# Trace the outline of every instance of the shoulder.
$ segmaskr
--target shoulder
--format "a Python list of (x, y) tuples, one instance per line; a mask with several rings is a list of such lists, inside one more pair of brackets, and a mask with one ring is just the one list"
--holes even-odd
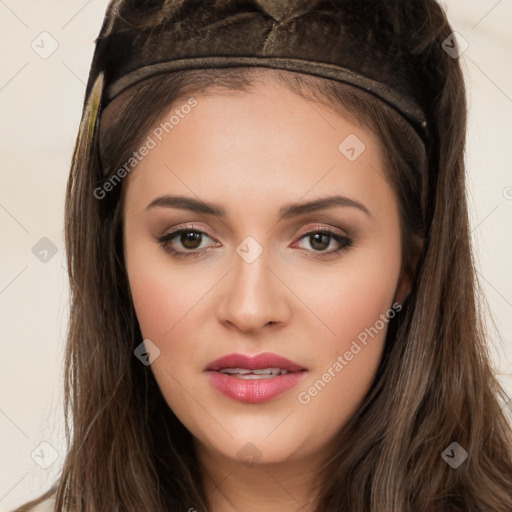
[(55, 497), (51, 495), (51, 497), (46, 499), (34, 506), (34, 507), (30, 508), (28, 512), (53, 512), (54, 508), (55, 501)]

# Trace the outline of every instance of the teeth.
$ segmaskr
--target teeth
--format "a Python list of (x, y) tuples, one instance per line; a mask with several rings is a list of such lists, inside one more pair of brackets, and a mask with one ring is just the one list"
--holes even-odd
[(222, 368), (224, 369), (220, 369), (219, 372), (224, 373), (234, 373), (241, 374), (250, 373), (251, 371), (252, 370), (237, 368)]
[(251, 370), (240, 368), (224, 368), (218, 371), (221, 373), (228, 374), (235, 376), (239, 378), (248, 379), (256, 379), (269, 378), (288, 373), (288, 371), (283, 369), (278, 368), (274, 368), (258, 369)]
[(271, 374), (257, 374), (259, 375), (252, 374), (246, 375), (248, 374), (230, 374), (238, 378), (240, 378), (246, 380), (262, 379), (271, 378), (275, 377), (278, 374), (269, 373)]

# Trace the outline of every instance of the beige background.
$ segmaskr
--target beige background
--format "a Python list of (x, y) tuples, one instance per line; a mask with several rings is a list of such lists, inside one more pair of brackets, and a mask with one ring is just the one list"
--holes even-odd
[[(67, 328), (68, 292), (63, 239), (63, 209), (65, 188), (72, 150), (79, 122), (86, 80), (94, 47), (93, 42), (100, 28), (107, 0), (0, 0), (0, 160), (0, 236), (1, 252), (0, 279), (0, 324), (2, 329), (0, 359), (0, 512), (11, 509), (47, 489), (59, 472), (65, 451), (62, 411), (61, 383), (63, 347)], [(467, 78), (470, 115), (467, 162), (471, 217), (479, 273), (495, 323), (495, 329), (489, 317), (492, 357), (501, 379), (512, 397), (512, 274), (509, 267), (512, 257), (512, 175), (510, 162), (512, 103), (512, 34), (509, 29), (512, 19), (512, 0), (446, 0), (448, 16), (455, 30), (467, 41), (468, 47), (461, 58)], [(43, 237), (48, 238), (57, 252), (53, 256), (50, 250), (44, 263), (31, 251), (35, 244), (39, 252), (47, 248)]]

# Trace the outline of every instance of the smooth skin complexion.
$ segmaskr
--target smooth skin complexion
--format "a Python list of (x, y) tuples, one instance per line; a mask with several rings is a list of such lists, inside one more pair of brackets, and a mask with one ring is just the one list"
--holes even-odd
[[(151, 368), (169, 406), (194, 437), (200, 462), (213, 512), (291, 511), (312, 509), (312, 474), (333, 452), (333, 437), (355, 412), (370, 388), (382, 356), (387, 324), (323, 389), (306, 404), (299, 403), (298, 394), (308, 390), (348, 349), (360, 333), (373, 325), (408, 292), (409, 277), (401, 274), (401, 234), (397, 197), (385, 177), (382, 154), (374, 134), (320, 104), (309, 101), (280, 86), (266, 83), (244, 92), (217, 89), (195, 96), (199, 104), (129, 174), (124, 205), (124, 249), (131, 291), (142, 334), (161, 349)], [(291, 389), (264, 403), (246, 403), (229, 398), (213, 387), (204, 369), (211, 361), (231, 353), (250, 355), (273, 352), (308, 368), (302, 380)], [(164, 204), (148, 206), (163, 196), (181, 196), (215, 205), (225, 216)], [(313, 211), (293, 212), (280, 219), (281, 209), (338, 195), (351, 200)], [(337, 147), (352, 133), (365, 143), (365, 150), (352, 162)], [(249, 264), (235, 250), (250, 235), (259, 245), (263, 252)], [(238, 453), (243, 447), (260, 460), (249, 466)], [(189, 233), (167, 236), (180, 229)], [(171, 250), (190, 253), (181, 257)]]

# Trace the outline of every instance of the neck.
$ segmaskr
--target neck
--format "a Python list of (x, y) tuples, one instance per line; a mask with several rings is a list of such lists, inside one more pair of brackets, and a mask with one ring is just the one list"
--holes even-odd
[(315, 454), (298, 459), (269, 463), (253, 463), (227, 457), (195, 440), (197, 453), (210, 512), (267, 512), (314, 512), (319, 482), (317, 471), (324, 459)]

